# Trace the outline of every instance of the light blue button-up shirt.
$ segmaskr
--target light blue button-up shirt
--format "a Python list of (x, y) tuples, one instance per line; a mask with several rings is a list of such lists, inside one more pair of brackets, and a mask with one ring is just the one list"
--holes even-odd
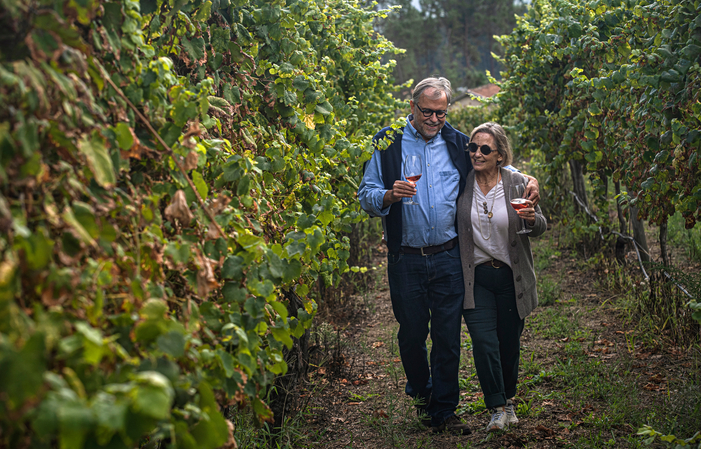
[[(402, 161), (409, 155), (421, 155), (424, 167), (421, 179), (416, 183), (417, 193), (413, 198), (419, 205), (402, 205), (402, 245), (417, 248), (442, 244), (457, 236), (455, 225), (456, 204), (459, 188), (459, 173), (449, 154), (446, 143), (440, 132), (427, 143), (412, 125), (409, 115), (402, 136)], [(386, 191), (382, 176), (380, 150), (376, 150), (366, 168), (365, 174), (358, 191), (358, 196), (361, 206), (370, 216), (383, 218), (383, 229), (387, 235), (385, 219), (393, 204), (382, 210), (382, 203)]]

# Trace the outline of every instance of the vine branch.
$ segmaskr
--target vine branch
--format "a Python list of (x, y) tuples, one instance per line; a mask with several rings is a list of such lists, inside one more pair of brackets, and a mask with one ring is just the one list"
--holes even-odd
[(181, 163), (177, 159), (173, 151), (165, 142), (153, 127), (148, 119), (143, 115), (117, 86), (111, 79), (102, 65), (98, 64), (107, 82), (127, 104), (144, 124), (157, 140), (166, 150), (167, 153), (172, 159), (194, 193), (198, 202), (211, 222), (215, 227), (222, 238), (226, 237), (222, 229), (215, 219), (213, 214), (206, 206), (196, 187), (184, 168)]

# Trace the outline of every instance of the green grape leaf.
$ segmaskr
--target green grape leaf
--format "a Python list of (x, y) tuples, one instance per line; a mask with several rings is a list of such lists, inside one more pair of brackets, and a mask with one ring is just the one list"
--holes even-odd
[(192, 175), (192, 180), (200, 196), (204, 200), (206, 200), (208, 195), (209, 191), (207, 184), (201, 174), (197, 171), (193, 171), (191, 177)]
[(162, 335), (157, 338), (157, 344), (160, 350), (169, 355), (175, 358), (183, 357), (185, 349), (185, 338), (178, 332), (172, 331)]
[(98, 184), (106, 188), (111, 188), (116, 182), (116, 178), (112, 161), (102, 139), (96, 132), (90, 137), (85, 137), (79, 141), (78, 146), (79, 150), (86, 158), (88, 165), (94, 176)]
[(123, 122), (121, 122), (116, 125), (114, 131), (117, 137), (117, 141), (119, 146), (122, 150), (128, 150), (133, 146), (134, 142), (134, 138), (132, 134), (132, 131), (128, 124)]
[(190, 57), (192, 59), (198, 61), (204, 58), (205, 50), (205, 43), (203, 37), (193, 38), (191, 41), (183, 37), (181, 43)]

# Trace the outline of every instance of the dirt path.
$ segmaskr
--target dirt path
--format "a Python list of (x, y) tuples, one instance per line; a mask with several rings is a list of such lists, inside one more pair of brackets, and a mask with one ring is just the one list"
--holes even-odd
[(458, 412), (474, 431), (471, 436), (435, 435), (418, 423), (410, 399), (403, 393), (405, 380), (396, 342), (397, 324), (392, 313), (386, 279), (380, 277), (386, 270), (383, 248), (377, 248), (377, 281), (374, 289), (354, 299), (358, 307), (353, 320), (320, 329), (325, 339), (334, 340), (340, 347), (340, 358), (312, 373), (305, 410), (299, 447), (348, 448), (490, 448), (513, 447), (543, 448), (566, 447), (644, 447), (641, 438), (635, 435), (639, 427), (646, 423), (676, 429), (683, 433), (695, 428), (701, 431), (701, 358), (697, 347), (684, 350), (663, 344), (663, 338), (642, 327), (637, 316), (625, 310), (641, 287), (614, 269), (582, 263), (567, 250), (558, 251), (556, 242), (551, 238), (536, 243), (534, 249), (539, 277), (539, 294), (543, 304), (527, 320), (524, 334), (517, 406), (520, 425), (503, 432), (487, 433), (484, 429), (489, 418), (482, 399), (473, 364), (469, 335), (464, 325), (460, 374), (461, 400)]

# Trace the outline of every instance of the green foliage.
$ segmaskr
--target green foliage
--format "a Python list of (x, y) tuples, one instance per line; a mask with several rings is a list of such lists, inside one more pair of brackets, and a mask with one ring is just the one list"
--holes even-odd
[(701, 262), (701, 225), (696, 225), (690, 229), (685, 229), (684, 220), (678, 212), (669, 218), (668, 225), (668, 240), (671, 244), (684, 249), (686, 255), (689, 259), (697, 262)]
[(456, 109), (451, 109), (449, 112), (449, 117), (451, 125), (469, 135), (473, 129), (481, 124), (489, 121), (493, 121), (496, 119), (495, 114), (496, 112), (490, 100), (485, 100), (484, 104), (480, 106), (467, 106)]
[[(138, 446), (144, 437), (168, 440), (177, 447), (216, 448), (232, 438), (220, 408), (231, 405), (250, 406), (261, 421), (271, 417), (264, 398), (274, 376), (287, 372), (281, 351), (308, 328), (317, 306), (306, 294), (320, 276), (335, 284), (348, 269), (349, 240), (339, 236), (362, 218), (355, 201), (359, 163), (371, 157), (370, 137), (380, 123), (389, 123), (400, 104), (392, 98), (391, 64), (377, 62), (395, 47), (371, 29), (376, 13), (351, 0), (316, 1), (84, 0), (67, 2), (4, 0), (0, 23), (6, 30), (0, 51), (0, 344), (0, 446), (59, 444), (61, 448)], [(289, 310), (284, 291), (294, 291), (303, 299), (303, 308)]]
[(648, 425), (646, 425), (638, 430), (638, 435), (645, 437), (645, 443), (650, 444), (658, 438), (668, 447), (675, 449), (692, 448), (697, 447), (695, 448), (701, 447), (701, 432), (697, 432), (693, 437), (682, 440), (674, 435), (668, 435), (658, 432)]
[(547, 306), (555, 304), (560, 297), (561, 293), (561, 289), (559, 283), (555, 281), (549, 276), (545, 275), (546, 276), (540, 276), (537, 281), (538, 287), (539, 299), (538, 297), (539, 306)]
[(563, 0), (542, 0), (534, 3), (525, 15), (519, 18), (514, 32), (499, 39), (505, 49), (502, 91), (499, 95), (501, 121), (511, 125), (525, 153), (540, 151), (545, 154), (550, 175), (549, 188), (557, 190), (559, 175), (571, 160), (583, 164), (596, 189), (612, 178), (628, 187), (631, 202), (640, 209), (642, 217), (659, 224), (677, 209), (683, 216), (689, 228), (700, 218), (701, 195), (699, 150), (701, 143), (701, 109), (698, 102), (701, 44), (700, 5), (691, 1), (631, 2), (626, 0), (574, 2)]

